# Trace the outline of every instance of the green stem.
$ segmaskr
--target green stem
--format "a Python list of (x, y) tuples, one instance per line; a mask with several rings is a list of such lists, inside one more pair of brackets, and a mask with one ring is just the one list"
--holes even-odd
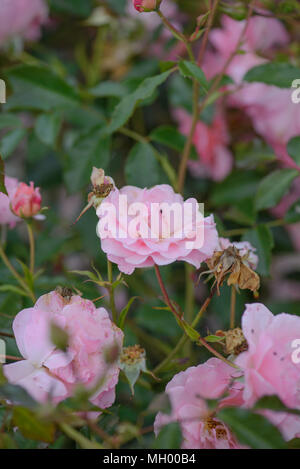
[(34, 304), (36, 300), (36, 299), (34, 294), (23, 279), (22, 278), (10, 262), (5, 253), (1, 245), (0, 246), (0, 256), (6, 266), (10, 271), (15, 278), (22, 287), (24, 290), (32, 300)]
[[(190, 325), (193, 321), (194, 317), (195, 292), (194, 285), (192, 279), (193, 268), (190, 264), (186, 263), (185, 266), (185, 283), (186, 287), (185, 298), (185, 316), (186, 320)], [(192, 344), (189, 340), (185, 348), (185, 353), (190, 357), (192, 349)]]
[(113, 282), (112, 268), (112, 264), (107, 258), (107, 267), (108, 281), (110, 284), (109, 288), (108, 286), (109, 296), (109, 301), (110, 307), (112, 314), (113, 322), (116, 324), (118, 320), (118, 314), (116, 308), (114, 296), (114, 288), (112, 284)]
[(158, 282), (163, 295), (164, 300), (166, 304), (170, 309), (173, 313), (177, 320), (181, 321), (181, 318), (179, 314), (173, 305), (169, 297), (166, 289), (161, 276), (159, 268), (155, 263), (154, 267)]
[(34, 235), (31, 222), (26, 222), (28, 234), (30, 249), (30, 271), (32, 275), (34, 274), (35, 262), (35, 244)]
[(103, 446), (98, 443), (94, 442), (91, 441), (79, 432), (69, 425), (61, 422), (60, 426), (61, 430), (69, 437), (73, 440), (80, 445), (81, 448), (86, 449), (103, 449)]

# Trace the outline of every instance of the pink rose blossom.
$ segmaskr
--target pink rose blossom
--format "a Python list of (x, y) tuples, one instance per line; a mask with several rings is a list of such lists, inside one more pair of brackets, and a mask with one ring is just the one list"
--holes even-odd
[(180, 422), (183, 436), (182, 449), (232, 449), (241, 448), (235, 438), (226, 426), (219, 420), (211, 416), (205, 399), (218, 399), (228, 390), (235, 370), (220, 360), (215, 358), (210, 358), (207, 362), (196, 367), (191, 367), (186, 370), (175, 375), (171, 381), (167, 384), (166, 391), (170, 400), (172, 408), (171, 414), (167, 415), (160, 412), (156, 417), (154, 425), (156, 436), (163, 426), (174, 421)]
[(16, 36), (21, 36), (28, 40), (35, 40), (39, 38), (41, 25), (45, 23), (48, 15), (48, 10), (46, 2), (43, 0), (0, 0), (0, 44)]
[[(196, 199), (189, 199), (184, 202), (181, 195), (175, 193), (170, 185), (159, 185), (150, 189), (128, 186), (112, 191), (98, 209), (97, 214), (100, 220), (97, 227), (97, 233), (101, 240), (101, 248), (106, 253), (109, 260), (117, 264), (120, 271), (130, 275), (137, 268), (159, 265), (166, 265), (179, 260), (185, 261), (199, 268), (200, 264), (212, 255), (218, 243), (218, 236), (212, 214), (204, 219), (200, 214)], [(135, 203), (141, 204), (148, 211), (140, 215), (127, 215)], [(175, 215), (172, 219), (171, 204), (177, 204), (176, 208), (181, 210), (182, 214), (191, 209), (193, 213), (187, 217)], [(151, 212), (155, 205), (159, 222), (157, 227), (152, 223)], [(125, 195), (127, 199), (127, 208), (121, 208), (121, 200)], [(139, 217), (139, 223), (135, 225), (136, 218)], [(131, 226), (137, 226), (137, 228), (131, 231)], [(108, 225), (104, 222), (105, 218), (108, 218)], [(107, 205), (114, 210), (107, 210)], [(202, 238), (203, 242), (197, 243)]]
[(11, 203), (12, 209), (14, 213), (18, 216), (27, 218), (35, 216), (39, 212), (41, 208), (41, 203), (42, 199), (41, 197), (39, 188), (34, 188), (33, 182), (30, 182), (30, 186), (22, 182), (18, 186)]
[[(79, 382), (88, 388), (93, 387), (102, 377), (104, 381), (91, 400), (94, 404), (102, 408), (110, 407), (115, 399), (115, 387), (118, 381), (119, 369), (116, 361), (111, 364), (107, 364), (106, 353), (114, 347), (121, 350), (123, 338), (123, 332), (112, 323), (107, 312), (104, 308), (96, 308), (92, 301), (83, 299), (79, 296), (62, 297), (58, 292), (54, 291), (39, 298), (34, 307), (22, 310), (16, 317), (13, 323), (13, 329), (18, 347), (25, 360), (3, 366), (4, 374), (10, 382), (24, 387), (37, 401), (44, 402), (51, 397), (53, 402), (57, 403), (71, 396), (75, 385)], [(67, 332), (69, 337), (69, 345), (66, 353), (56, 349), (50, 339), (50, 323), (54, 323)]]
[[(233, 158), (231, 153), (227, 147), (230, 140), (224, 114), (219, 106), (210, 126), (199, 120), (196, 126), (193, 142), (199, 155), (199, 162), (190, 161), (189, 166), (192, 172), (196, 175), (204, 177), (207, 176), (217, 181), (222, 180), (229, 174), (232, 168)], [(182, 134), (187, 135), (190, 131), (192, 118), (185, 110), (177, 109), (174, 114), (179, 124), (179, 129)]]
[(160, 1), (158, 0), (133, 0), (133, 4), (135, 9), (139, 12), (155, 11), (154, 10), (159, 6)]
[(245, 312), (242, 318), (242, 329), (249, 346), (248, 350), (239, 355), (236, 360), (236, 364), (243, 370), (245, 379), (244, 400), (247, 406), (254, 404), (256, 400), (263, 396), (276, 394), (286, 406), (300, 409), (300, 364), (296, 364), (292, 359), (292, 354), (294, 350), (292, 344), (295, 339), (300, 339), (300, 317), (283, 313), (275, 316), (262, 304), (254, 303), (246, 306)]
[(5, 193), (0, 193), (0, 225), (9, 225), (10, 228), (13, 228), (20, 219), (20, 218), (15, 215), (11, 210), (10, 206), (18, 187), (18, 183), (17, 179), (5, 176), (5, 185), (8, 195), (4, 194)]

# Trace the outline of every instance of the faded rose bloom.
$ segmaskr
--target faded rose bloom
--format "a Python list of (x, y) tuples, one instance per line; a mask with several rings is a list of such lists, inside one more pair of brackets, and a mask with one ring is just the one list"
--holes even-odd
[[(101, 240), (101, 248), (106, 253), (109, 260), (117, 264), (120, 271), (130, 275), (137, 268), (159, 265), (166, 265), (179, 260), (185, 261), (199, 268), (200, 264), (212, 255), (217, 246), (218, 238), (213, 216), (203, 218), (199, 211), (197, 199), (189, 199), (184, 201), (181, 195), (175, 193), (170, 185), (159, 185), (150, 189), (128, 186), (112, 191), (97, 210), (99, 221), (97, 228), (97, 233)], [(172, 218), (172, 205), (179, 211)], [(153, 217), (159, 222), (154, 223)]]
[(162, 0), (133, 0), (133, 4), (135, 9), (139, 12), (150, 12), (156, 10), (156, 8), (160, 5), (161, 1)]
[(245, 386), (243, 396), (246, 406), (252, 406), (256, 400), (266, 395), (277, 395), (287, 407), (300, 409), (300, 369), (299, 364), (294, 363), (292, 359), (292, 354), (294, 350), (292, 346), (293, 341), (300, 338), (300, 317), (283, 313), (275, 316), (262, 304), (258, 303), (248, 304), (242, 318), (242, 330), (248, 344), (248, 350), (239, 355), (235, 362), (243, 371), (245, 379)]
[(220, 360), (215, 358), (211, 358), (206, 362), (196, 367), (191, 367), (186, 370), (175, 375), (166, 387), (166, 393), (168, 394), (172, 408), (171, 414), (167, 415), (160, 412), (156, 417), (154, 425), (154, 429), (157, 436), (163, 426), (174, 421), (179, 422), (181, 426), (183, 437), (182, 449), (236, 449), (241, 447), (225, 424), (216, 418), (212, 414), (207, 405), (206, 399), (217, 399), (223, 396), (228, 390), (234, 376), (235, 370), (231, 367)]
[(33, 217), (40, 211), (42, 198), (41, 197), (39, 188), (35, 188), (33, 182), (30, 182), (30, 186), (22, 182), (18, 186), (18, 187), (12, 199), (11, 204), (12, 210), (17, 216), (22, 217), (28, 218)]
[(19, 183), (17, 179), (5, 176), (5, 185), (8, 195), (4, 194), (5, 193), (0, 193), (0, 225), (7, 225), (12, 229), (20, 219), (20, 218), (15, 215), (12, 211), (10, 207), (12, 201), (17, 190)]
[(48, 15), (47, 3), (43, 0), (0, 0), (0, 45), (6, 41), (16, 36), (20, 36), (27, 40), (35, 40), (39, 38), (41, 25), (46, 22)]
[[(199, 120), (196, 126), (193, 142), (199, 156), (199, 162), (189, 161), (189, 168), (194, 175), (201, 177), (209, 177), (217, 181), (222, 180), (231, 172), (233, 161), (233, 157), (227, 146), (230, 142), (229, 134), (228, 133), (224, 113), (219, 105), (212, 122), (210, 126)], [(188, 135), (190, 131), (192, 118), (190, 114), (181, 109), (177, 109), (174, 113), (175, 118), (178, 122), (180, 132), (184, 135)]]
[(239, 252), (239, 254), (251, 269), (255, 270), (257, 267), (259, 259), (257, 255), (255, 254), (256, 252), (256, 248), (255, 248), (247, 241), (235, 242), (231, 242), (229, 239), (220, 237), (219, 242), (220, 250), (224, 250), (231, 246), (234, 246)]
[[(96, 308), (92, 301), (86, 300), (64, 289), (60, 291), (53, 291), (39, 298), (34, 307), (25, 309), (18, 313), (13, 323), (13, 329), (19, 350), (25, 360), (6, 365), (2, 368), (9, 382), (23, 386), (37, 401), (44, 402), (51, 398), (54, 403), (61, 401), (72, 395), (74, 387), (79, 383), (90, 389), (100, 382), (98, 391), (91, 397), (91, 402), (102, 408), (110, 407), (115, 399), (115, 387), (118, 381), (119, 369), (116, 356), (113, 363), (108, 363), (107, 359), (113, 349), (121, 350), (123, 339), (123, 332), (112, 323), (107, 312), (104, 308)], [(68, 333), (69, 341), (66, 354), (56, 348), (50, 339), (51, 324), (53, 323)]]

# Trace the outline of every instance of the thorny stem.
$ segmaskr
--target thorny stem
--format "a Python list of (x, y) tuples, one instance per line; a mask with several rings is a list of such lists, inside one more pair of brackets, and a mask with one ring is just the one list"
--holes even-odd
[(235, 319), (236, 301), (236, 289), (234, 285), (232, 285), (231, 290), (231, 295), (230, 314), (230, 329), (234, 329), (235, 325)]
[(36, 300), (36, 299), (34, 294), (23, 279), (22, 278), (10, 262), (5, 253), (1, 245), (0, 246), (0, 256), (6, 266), (10, 271), (15, 278), (25, 291), (32, 300), (34, 304)]
[(116, 325), (118, 318), (118, 314), (116, 308), (114, 296), (114, 288), (112, 285), (113, 281), (112, 268), (112, 264), (107, 258), (107, 267), (108, 281), (110, 284), (109, 288), (108, 286), (109, 296), (109, 300), (111, 312), (112, 312), (113, 321)]
[(177, 320), (181, 321), (181, 318), (179, 314), (173, 305), (172, 302), (169, 297), (166, 289), (161, 276), (159, 268), (156, 264), (154, 266), (155, 270), (159, 285), (163, 295), (164, 300), (167, 306), (169, 306), (169, 307), (175, 316)]

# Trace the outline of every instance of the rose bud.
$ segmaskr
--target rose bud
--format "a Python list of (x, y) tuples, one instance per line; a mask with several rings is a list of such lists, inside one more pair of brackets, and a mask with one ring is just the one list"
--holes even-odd
[(138, 12), (151, 12), (157, 10), (161, 2), (161, 0), (135, 0), (133, 1), (134, 7)]
[(22, 182), (19, 185), (12, 200), (11, 205), (12, 210), (17, 216), (22, 217), (29, 218), (34, 216), (40, 211), (42, 198), (41, 197), (39, 188), (35, 188), (33, 182), (30, 182), (30, 186)]

